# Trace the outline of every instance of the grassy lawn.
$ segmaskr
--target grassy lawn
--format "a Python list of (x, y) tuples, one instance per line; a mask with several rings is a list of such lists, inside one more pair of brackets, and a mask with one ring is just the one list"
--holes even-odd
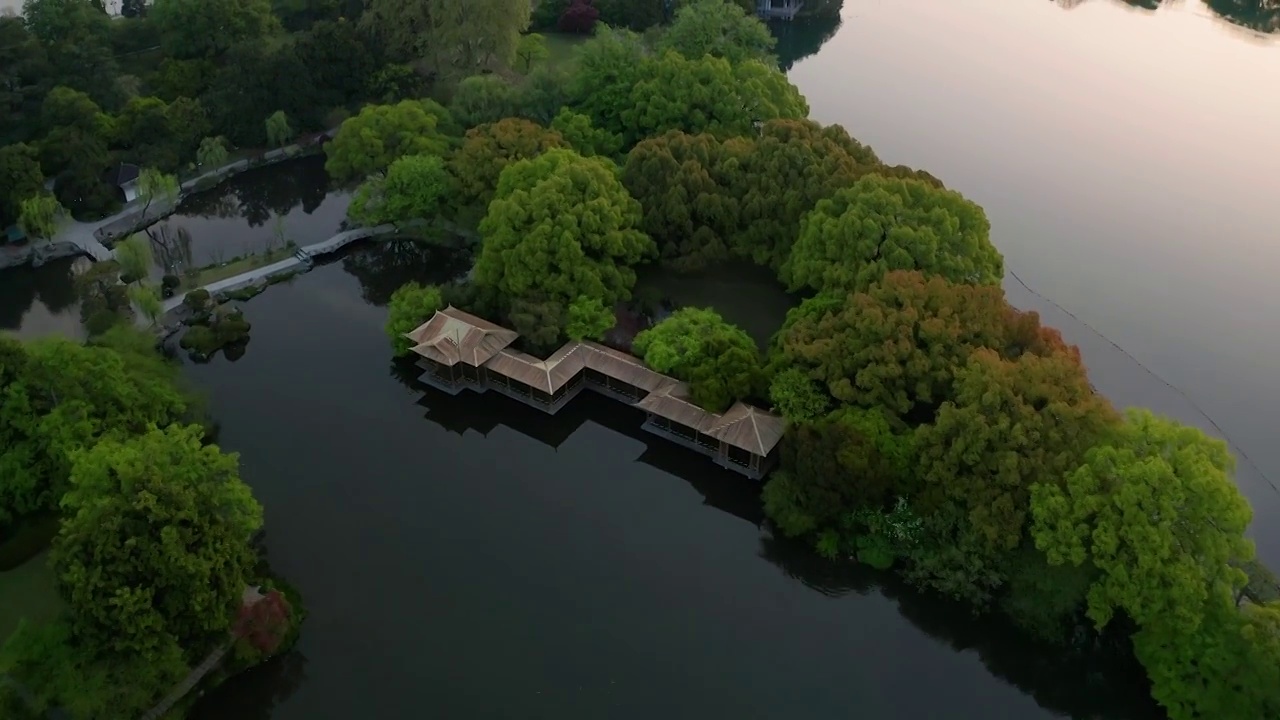
[(258, 268), (263, 267), (288, 258), (294, 254), (295, 249), (290, 247), (273, 249), (263, 253), (258, 253), (235, 259), (222, 265), (201, 269), (194, 280), (184, 279), (179, 292), (185, 292)]
[(545, 33), (548, 51), (548, 57), (546, 61), (550, 66), (571, 70), (571, 66), (574, 61), (574, 51), (590, 36), (574, 34)]
[(51, 619), (62, 611), (64, 605), (55, 590), (54, 575), (49, 563), (49, 552), (45, 551), (17, 568), (0, 574), (0, 645), (4, 642), (17, 627), (24, 617), (31, 622), (41, 622)]

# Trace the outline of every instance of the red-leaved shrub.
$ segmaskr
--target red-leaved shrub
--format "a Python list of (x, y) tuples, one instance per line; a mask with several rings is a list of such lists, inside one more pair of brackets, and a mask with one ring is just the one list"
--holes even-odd
[(590, 0), (573, 0), (569, 6), (560, 17), (557, 28), (562, 32), (571, 33), (588, 34), (592, 32), (599, 18), (599, 10), (592, 5)]
[(292, 608), (283, 594), (276, 590), (272, 590), (252, 605), (242, 605), (239, 610), (232, 629), (234, 636), (244, 640), (256, 650), (266, 655), (274, 653), (279, 647), (288, 631)]

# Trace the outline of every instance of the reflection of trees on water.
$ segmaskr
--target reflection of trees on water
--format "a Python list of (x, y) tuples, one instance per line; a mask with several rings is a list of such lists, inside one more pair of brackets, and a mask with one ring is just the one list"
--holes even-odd
[[(1270, 33), (1280, 31), (1280, 0), (1202, 0), (1213, 13), (1230, 23), (1259, 32)], [(1128, 6), (1154, 11), (1165, 5), (1172, 4), (1166, 0), (1112, 0)], [(1091, 0), (1051, 0), (1056, 4), (1066, 9), (1074, 8)]]
[(197, 267), (193, 258), (191, 233), (184, 227), (174, 227), (170, 222), (146, 229), (146, 234), (150, 241), (155, 263), (165, 273), (179, 275), (186, 271)]
[(1231, 23), (1264, 33), (1272, 33), (1280, 31), (1280, 0), (1205, 0), (1210, 9)]
[[(901, 615), (917, 628), (956, 651), (973, 651), (993, 675), (1015, 686), (1048, 710), (1070, 717), (1087, 717), (1099, 720), (1153, 720), (1164, 717), (1150, 697), (1144, 673), (1133, 658), (1127, 636), (1103, 641), (1090, 634), (1074, 647), (1047, 647), (1025, 636), (1001, 615), (975, 616), (969, 606), (914, 589), (894, 574), (855, 564), (827, 562), (802, 543), (774, 537), (766, 531), (761, 533), (759, 555), (794, 580), (830, 598), (878, 593), (895, 602)], [(685, 480), (703, 499), (703, 504), (758, 526), (765, 526), (757, 485), (711, 465), (708, 460), (642, 430), (643, 414), (593, 393), (583, 393), (552, 416), (491, 392), (481, 400), (468, 391), (453, 397), (417, 382), (422, 371), (410, 360), (395, 360), (388, 369), (424, 409), (425, 418), (459, 435), (471, 431), (487, 435), (501, 425), (552, 447), (560, 447), (586, 422), (602, 425), (645, 446), (637, 459)]]
[(209, 191), (194, 194), (184, 199), (178, 210), (179, 214), (188, 216), (229, 218), (239, 216), (244, 218), (251, 227), (263, 226), (274, 215), (285, 215), (300, 204), (305, 214), (310, 214), (324, 202), (328, 186), (328, 177), (324, 170), (324, 156), (312, 156), (244, 172)]
[(296, 648), (234, 677), (203, 698), (193, 709), (188, 716), (191, 720), (223, 720), (228, 717), (240, 720), (267, 720), (273, 716), (276, 706), (290, 698), (301, 686), (307, 677), (306, 673), (307, 657)]
[(776, 52), (781, 68), (785, 71), (790, 70), (795, 63), (802, 59), (817, 53), (824, 43), (833, 38), (841, 24), (840, 13), (844, 0), (827, 0), (817, 3), (820, 7), (811, 8), (806, 2), (806, 11), (802, 16), (790, 22), (771, 22), (771, 28), (777, 40)]
[(933, 594), (918, 591), (892, 573), (876, 571), (867, 567), (825, 561), (800, 543), (764, 535), (761, 539), (761, 557), (778, 566), (789, 576), (830, 597), (877, 592), (897, 603), (900, 614), (917, 628), (959, 652), (973, 650), (992, 674), (1031, 696), (1042, 708), (1071, 717), (1086, 717), (1101, 720), (1154, 720), (1165, 717), (1150, 697), (1145, 674), (1132, 656), (1128, 638), (1122, 635), (1104, 640), (1089, 639), (1077, 647), (1046, 646), (1030, 639), (999, 614), (976, 616), (968, 606)]
[(411, 281), (426, 284), (443, 284), (460, 277), (469, 270), (472, 260), (470, 252), (407, 237), (397, 237), (372, 241), (358, 246), (342, 259), (343, 269), (361, 282), (363, 299), (372, 304), (382, 306), (389, 302), (391, 294), (401, 286)]
[(52, 314), (58, 314), (72, 307), (77, 300), (74, 284), (76, 259), (65, 259), (44, 264), (39, 269), (26, 266), (5, 270), (0, 281), (0, 330), (18, 330), (23, 318), (38, 299)]

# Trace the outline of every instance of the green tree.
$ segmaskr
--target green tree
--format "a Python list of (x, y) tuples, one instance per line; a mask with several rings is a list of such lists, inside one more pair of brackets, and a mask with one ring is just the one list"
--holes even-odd
[(113, 125), (115, 144), (129, 150), (130, 157), (138, 163), (172, 170), (179, 165), (181, 148), (177, 136), (182, 126), (174, 123), (170, 117), (168, 104), (156, 97), (134, 97), (129, 100), (115, 118)]
[(119, 263), (122, 277), (126, 279), (127, 283), (138, 283), (146, 279), (149, 275), (154, 262), (154, 256), (149, 242), (143, 235), (133, 234), (120, 243), (115, 250), (115, 259)]
[(659, 49), (675, 51), (687, 58), (700, 58), (706, 55), (723, 58), (732, 63), (738, 63), (748, 60), (757, 60), (772, 64), (777, 63), (771, 54), (777, 42), (766, 25), (741, 7), (724, 0), (696, 0), (679, 8), (676, 12), (674, 20), (658, 42)]
[(622, 115), (631, 107), (633, 88), (642, 77), (642, 69), (650, 55), (641, 36), (631, 31), (599, 27), (593, 37), (582, 44), (576, 51), (574, 72), (568, 89), (572, 108), (590, 117), (595, 127), (623, 135), (629, 126)]
[(535, 63), (545, 60), (550, 56), (545, 36), (538, 33), (530, 33), (521, 36), (517, 44), (516, 55), (522, 64), (524, 73), (528, 73)]
[(726, 322), (714, 310), (698, 308), (684, 308), (636, 336), (633, 347), (651, 368), (689, 383), (691, 401), (711, 412), (723, 412), (736, 400), (752, 395), (760, 388), (763, 378), (759, 352), (754, 341), (742, 330)]
[(1036, 313), (1022, 313), (1008, 306), (998, 287), (953, 285), (938, 277), (925, 278), (919, 272), (891, 272), (866, 291), (849, 296), (818, 295), (791, 312), (774, 342), (773, 359), (779, 370), (798, 367), (838, 402), (868, 408), (881, 408), (898, 423), (912, 427), (933, 421), (942, 405), (956, 396), (956, 379), (977, 347), (994, 349), (1010, 360), (1024, 354), (1049, 355), (1066, 350), (1057, 331), (1040, 326)]
[(1216, 597), (1233, 598), (1234, 591), (1245, 583), (1244, 573), (1231, 565), (1232, 561), (1252, 557), (1253, 546), (1243, 535), (1253, 513), (1229, 475), (1235, 464), (1224, 442), (1207, 437), (1203, 432), (1141, 410), (1130, 410), (1124, 431), (1116, 441), (1094, 448), (1063, 483), (1043, 483), (1032, 489), (1033, 537), (1052, 563), (1093, 564), (1103, 573), (1088, 595), (1089, 617), (1102, 628), (1119, 609), (1142, 626), (1161, 626), (1180, 633), (1194, 632), (1201, 624), (1207, 601)]
[(429, 70), (448, 80), (471, 75), (484, 70), (510, 66), (515, 59), (520, 36), (528, 27), (531, 10), (529, 0), (482, 0), (463, 4), (455, 0), (370, 0), (361, 22), (372, 32), (395, 62), (425, 61)]
[(24, 143), (0, 147), (0, 228), (7, 227), (17, 221), (21, 212), (21, 202), (43, 192), (44, 177), (40, 168), (38, 151), (33, 147)]
[(454, 183), (441, 157), (433, 155), (412, 155), (395, 160), (384, 175), (372, 177), (359, 187), (348, 210), (349, 217), (366, 226), (417, 220), (435, 220), (440, 216), (453, 195)]
[(62, 502), (64, 517), (52, 558), (62, 596), (70, 609), (77, 633), (95, 648), (112, 655), (152, 657), (171, 641), (202, 655), (212, 641), (225, 637), (256, 559), (250, 541), (262, 523), (262, 510), (238, 475), (238, 458), (204, 442), (203, 432), (197, 427), (176, 425), (125, 440), (107, 439), (76, 456), (69, 490)]
[(41, 194), (22, 200), (19, 204), (18, 226), (30, 237), (36, 239), (51, 239), (57, 230), (58, 224), (65, 214), (65, 210), (55, 198), (42, 192)]
[(492, 198), (503, 170), (514, 162), (533, 158), (551, 149), (567, 147), (565, 141), (556, 131), (547, 129), (527, 120), (515, 118), (507, 118), (494, 123), (481, 125), (468, 130), (461, 146), (451, 159), (449, 165), (458, 182), (461, 204), (486, 206)]
[(279, 148), (289, 144), (295, 136), (287, 115), (282, 111), (276, 111), (265, 119), (265, 129), (269, 145)]
[(778, 270), (785, 263), (800, 232), (802, 219), (820, 200), (831, 197), (869, 173), (884, 173), (885, 169), (873, 151), (853, 138), (840, 125), (824, 126), (809, 120), (780, 119), (766, 122), (747, 148), (743, 140), (734, 140), (723, 162), (722, 179), (729, 195), (737, 201), (736, 224), (726, 238), (733, 255)]
[(128, 290), (130, 299), (138, 309), (150, 322), (150, 326), (154, 326), (163, 313), (163, 304), (159, 294), (153, 286), (135, 285)]
[(1151, 679), (1151, 695), (1165, 708), (1171, 720), (1199, 720), (1203, 718), (1228, 718), (1232, 720), (1273, 717), (1280, 711), (1279, 661), (1280, 607), (1274, 603), (1235, 607), (1219, 593), (1205, 604), (1200, 625), (1194, 633), (1180, 632), (1162, 624), (1142, 628), (1133, 637), (1135, 654)]
[(343, 123), (334, 139), (325, 145), (327, 159), (325, 167), (330, 177), (339, 182), (349, 182), (386, 169), (395, 159), (409, 155), (445, 155), (450, 143), (440, 129), (453, 123), (447, 111), (437, 103), (429, 100), (407, 100), (394, 105), (369, 105)]
[(623, 127), (619, 130), (632, 143), (673, 130), (691, 133), (709, 132), (720, 137), (742, 136), (755, 133), (757, 124), (776, 119), (802, 119), (808, 115), (808, 105), (799, 92), (778, 68), (753, 60), (732, 64), (725, 59), (708, 56), (692, 60), (670, 50), (657, 57), (644, 60), (626, 101), (628, 106), (620, 112)]
[(820, 291), (856, 291), (865, 289), (892, 270), (917, 270), (955, 282), (979, 285), (998, 285), (1003, 277), (1003, 258), (988, 239), (990, 225), (982, 209), (953, 191), (936, 188), (923, 181), (868, 175), (833, 197), (819, 202), (813, 211), (804, 217), (794, 249), (782, 269), (782, 276), (792, 290), (807, 287)]
[(636, 228), (640, 219), (640, 207), (617, 179), (616, 167), (604, 159), (584, 158), (566, 149), (553, 149), (533, 158), (512, 163), (502, 172), (494, 198), (480, 227), (483, 241), (474, 270), (474, 281), (509, 301), (524, 297), (556, 301), (564, 305), (584, 296), (609, 304), (629, 298), (635, 279), (634, 266), (653, 254), (653, 242)]
[(108, 16), (93, 6), (91, 0), (23, 0), (22, 15), (28, 30), (46, 46), (51, 46), (77, 39), (91, 38), (106, 43), (110, 31)]
[(805, 371), (797, 367), (791, 367), (778, 373), (772, 380), (769, 387), (769, 396), (776, 410), (792, 423), (812, 420), (825, 414), (830, 406), (830, 398)]
[(565, 333), (569, 339), (574, 341), (591, 340), (600, 340), (617, 323), (614, 311), (598, 299), (579, 297), (569, 304), (567, 311), (567, 321), (565, 327)]
[(196, 156), (198, 165), (207, 170), (214, 170), (219, 168), (227, 162), (228, 154), (225, 141), (222, 136), (216, 137), (206, 137), (201, 140)]
[(166, 209), (170, 208), (178, 201), (181, 186), (176, 176), (164, 173), (155, 168), (144, 168), (139, 172), (138, 185), (138, 198), (145, 202), (141, 213), (144, 218), (152, 202), (159, 200), (162, 206)]
[(914, 474), (923, 484), (911, 494), (913, 507), (923, 515), (926, 540), (912, 554), (911, 578), (951, 595), (982, 603), (1006, 582), (1010, 556), (1025, 542), (1032, 489), (1042, 484), (1055, 484), (1078, 467), (1091, 447), (1108, 439), (1118, 429), (1119, 418), (1106, 400), (1092, 390), (1075, 348), (1061, 348), (1047, 355), (1025, 354), (1007, 360), (989, 348), (976, 351), (955, 375), (955, 396), (943, 404), (933, 423), (919, 427), (914, 441), (918, 457)]
[(495, 122), (516, 115), (519, 108), (519, 90), (504, 78), (493, 74), (482, 74), (465, 78), (458, 85), (449, 104), (449, 110), (455, 121), (468, 129), (482, 124)]
[(821, 199), (828, 198), (869, 172), (881, 172), (883, 167), (873, 152), (851, 137), (839, 126), (823, 127), (809, 120), (773, 120), (763, 124), (758, 135), (720, 140), (708, 134), (690, 135), (676, 131), (640, 142), (629, 153), (624, 168), (623, 181), (645, 209), (645, 228), (659, 245), (665, 260), (680, 269), (691, 270), (733, 256), (778, 269), (790, 254), (802, 218)]
[(55, 191), (59, 200), (68, 208), (92, 211), (106, 209), (114, 203), (113, 188), (106, 187), (101, 177), (110, 163), (108, 141), (113, 136), (112, 121), (87, 94), (64, 87), (54, 87), (45, 97), (41, 111), (40, 125), (50, 129), (41, 143), (41, 166), (46, 176), (59, 176)]
[(414, 344), (405, 335), (429, 320), (435, 312), (445, 306), (440, 289), (435, 286), (424, 286), (413, 282), (402, 286), (392, 294), (388, 307), (388, 317), (385, 330), (392, 343), (394, 354), (398, 356), (406, 355)]
[(621, 136), (603, 129), (594, 127), (589, 116), (575, 112), (564, 106), (550, 122), (550, 128), (559, 133), (568, 145), (584, 157), (601, 156), (614, 158), (621, 150), (624, 142)]
[(738, 154), (726, 149), (721, 141), (707, 133), (692, 135), (681, 132), (671, 132), (659, 137), (642, 141), (628, 154), (622, 175), (623, 183), (644, 208), (643, 229), (656, 241), (662, 260), (681, 271), (692, 271), (729, 258), (728, 239), (738, 224), (740, 201), (729, 190), (729, 184), (724, 177), (730, 156)]
[(864, 509), (878, 510), (905, 492), (914, 454), (911, 434), (892, 429), (887, 417), (878, 410), (844, 408), (794, 425), (784, 439), (781, 451), (782, 469), (773, 475), (764, 488), (763, 499), (766, 513), (785, 535), (817, 540), (824, 534), (835, 534), (834, 542), (826, 541), (834, 555), (845, 555), (856, 549), (858, 536), (868, 529), (850, 521), (852, 516)]
[(156, 0), (148, 12), (148, 20), (157, 24), (161, 32), (162, 43), (168, 56), (181, 59), (215, 58), (236, 44), (261, 39), (279, 32), (279, 22), (273, 14), (270, 0)]
[(117, 350), (118, 346), (87, 346), (58, 337), (24, 344), (0, 340), (0, 441), (0, 506), (19, 516), (53, 509), (66, 490), (73, 456), (107, 435), (140, 432), (153, 424), (164, 425), (184, 415), (189, 403), (176, 388), (173, 376), (153, 353), (143, 358)]

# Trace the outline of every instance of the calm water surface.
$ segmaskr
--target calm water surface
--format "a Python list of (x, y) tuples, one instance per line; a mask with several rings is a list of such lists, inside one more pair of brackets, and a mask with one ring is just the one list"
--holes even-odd
[[(1280, 349), (1280, 246), (1275, 208), (1280, 174), (1280, 96), (1273, 91), (1280, 76), (1280, 48), (1275, 39), (1227, 21), (1199, 0), (1160, 5), (1154, 12), (1109, 0), (1057, 3), (1041, 0), (845, 0), (839, 30), (816, 54), (795, 62), (790, 75), (808, 99), (816, 120), (841, 123), (889, 162), (923, 167), (985, 207), (993, 225), (993, 239), (1021, 280), (1073, 313), (1082, 323), (1050, 309), (1011, 279), (1006, 283), (1015, 304), (1039, 310), (1084, 350), (1095, 384), (1119, 404), (1148, 406), (1211, 430), (1215, 429), (1191, 402), (1208, 412), (1243, 453), (1236, 478), (1254, 505), (1259, 553), (1275, 565), (1280, 562), (1280, 498), (1264, 477), (1280, 481), (1280, 446), (1272, 440), (1280, 419), (1280, 384), (1274, 376)], [(1213, 2), (1240, 23), (1266, 27), (1278, 11), (1274, 2)], [(1133, 362), (1081, 324), (1086, 322), (1137, 359)], [(1143, 370), (1145, 366), (1184, 392), (1189, 401)]]
[[(584, 396), (553, 418), (501, 397), (447, 396), (428, 391), (390, 365), (382, 328), (386, 311), (365, 299), (383, 291), (365, 286), (353, 263), (339, 261), (264, 294), (248, 305), (255, 336), (242, 360), (192, 367), (189, 374), (208, 394), (222, 427), (221, 444), (242, 454), (242, 473), (266, 508), (270, 558), (276, 568), (304, 591), (311, 615), (297, 652), (227, 685), (204, 702), (196, 718), (234, 718), (443, 717), (487, 718), (824, 717), (1003, 719), (1054, 717), (1039, 706), (1118, 719), (1150, 717), (1142, 688), (1121, 669), (1050, 653), (1014, 638), (1002, 624), (975, 621), (964, 609), (905, 591), (889, 578), (818, 563), (805, 548), (773, 540), (762, 526), (756, 485), (640, 430), (641, 414), (603, 398)], [(446, 260), (419, 267), (419, 280), (436, 280)], [(385, 245), (358, 251), (379, 265)]]
[[(228, 684), (201, 704), (199, 718), (502, 717), (974, 718), (1018, 720), (1070, 716), (1138, 720), (1151, 716), (1140, 685), (1121, 668), (1036, 647), (949, 604), (905, 591), (889, 578), (831, 567), (763, 532), (755, 486), (639, 431), (639, 416), (589, 394), (552, 419), (501, 398), (445, 397), (425, 391), (389, 363), (382, 327), (388, 293), (403, 281), (443, 279), (466, 268), (459, 258), (401, 243), (366, 247), (251, 302), (253, 340), (242, 360), (190, 368), (222, 424), (224, 446), (242, 453), (243, 474), (266, 507), (271, 561), (306, 594), (311, 615), (298, 651)], [(1271, 447), (1280, 388), (1271, 378), (1280, 308), (1272, 195), (1280, 165), (1280, 102), (1273, 93), (1280, 54), (1272, 41), (1241, 26), (1271, 22), (1255, 4), (1230, 23), (1196, 0), (1147, 11), (1106, 0), (1061, 4), (1037, 0), (845, 0), (840, 23), (795, 24), (782, 41), (792, 75), (821, 121), (842, 123), (889, 161), (924, 167), (987, 208), (996, 242), (1013, 272), (1075, 317), (1009, 280), (1011, 300), (1039, 311), (1083, 349), (1096, 385), (1121, 404), (1141, 404), (1208, 427), (1190, 400), (1143, 368), (1161, 375), (1205, 408), (1267, 475), (1280, 475), (1280, 448)], [(184, 211), (196, 258), (206, 240), (238, 255), (237, 244), (270, 237), (275, 213), (320, 240), (342, 221), (338, 206), (293, 181), (295, 201), (234, 196), (235, 210)], [(75, 327), (69, 263), (0, 274), (0, 327), (36, 334)], [(738, 323), (775, 324), (766, 287), (707, 278), (670, 294), (717, 305)], [(1273, 565), (1280, 561), (1280, 506), (1258, 470), (1242, 459), (1239, 481), (1254, 503), (1260, 549)]]
[(282, 247), (290, 240), (303, 244), (320, 241), (342, 230), (350, 195), (343, 191), (328, 192), (323, 156), (311, 156), (245, 172), (210, 190), (184, 198), (175, 214), (148, 229), (144, 234), (150, 241), (158, 275), (164, 272), (180, 274), (187, 268), (198, 268)]

